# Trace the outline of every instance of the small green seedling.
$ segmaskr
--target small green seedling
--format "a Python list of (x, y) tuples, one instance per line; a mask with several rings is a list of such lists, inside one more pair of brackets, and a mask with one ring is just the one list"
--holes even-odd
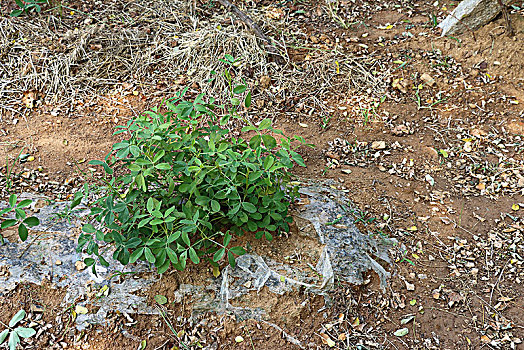
[(0, 333), (0, 344), (2, 344), (7, 338), (9, 335), (8, 346), (10, 350), (15, 350), (17, 346), (21, 340), (20, 338), (28, 338), (36, 334), (36, 331), (32, 328), (21, 327), (21, 326), (14, 328), (17, 324), (25, 318), (26, 314), (24, 310), (22, 309), (13, 316), (8, 325), (6, 329)]
[[(0, 222), (1, 220), (0, 228), (4, 229), (18, 225), (18, 233), (21, 240), (24, 241), (28, 238), (28, 227), (32, 227), (36, 226), (40, 223), (38, 218), (33, 216), (28, 217), (24, 209), (25, 208), (31, 205), (32, 201), (31, 199), (25, 199), (21, 201), (17, 204), (17, 196), (13, 193), (9, 198), (9, 207), (0, 210)], [(11, 218), (3, 220), (1, 216), (13, 211), (15, 214), (15, 218)], [(0, 233), (0, 242), (3, 242), (3, 237)]]
[(11, 17), (17, 17), (23, 14), (28, 14), (34, 11), (38, 13), (42, 12), (41, 11), (41, 4), (46, 4), (48, 0), (24, 0), (26, 1), (19, 0), (15, 0), (16, 4), (18, 5), (19, 9), (15, 10), (13, 10), (10, 14)]

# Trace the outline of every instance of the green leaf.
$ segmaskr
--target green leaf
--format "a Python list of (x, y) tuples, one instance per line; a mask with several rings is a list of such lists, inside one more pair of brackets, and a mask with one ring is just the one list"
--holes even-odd
[(274, 163), (275, 159), (272, 155), (268, 155), (264, 160), (264, 161), (263, 165), (265, 170), (267, 170), (271, 168), (271, 167)]
[(83, 232), (90, 233), (88, 234), (96, 232), (96, 230), (92, 224), (85, 224), (82, 228)]
[(23, 221), (27, 226), (32, 227), (39, 225), (40, 223), (39, 219), (36, 217), (28, 217)]
[(157, 294), (159, 295), (155, 295), (155, 301), (161, 305), (163, 305), (167, 303), (167, 298), (163, 295)]
[(246, 202), (242, 202), (242, 205), (243, 209), (250, 213), (255, 213), (257, 211), (256, 207), (252, 203)]
[(219, 202), (215, 200), (211, 200), (211, 212), (214, 213), (219, 211), (220, 210), (220, 206)]
[(277, 144), (276, 140), (273, 136), (269, 135), (262, 135), (261, 137), (263, 141), (266, 148), (271, 149), (275, 148)]
[(31, 199), (26, 199), (24, 200), (23, 200), (19, 203), (18, 203), (17, 207), (19, 208), (23, 208), (27, 207), (31, 205), (32, 201)]
[(301, 155), (296, 152), (292, 151), (290, 151), (291, 156), (294, 161), (301, 166), (306, 167), (306, 165)]
[(200, 261), (200, 260), (195, 250), (191, 247), (189, 249), (189, 256), (191, 260), (194, 264), (198, 264)]
[(240, 100), (238, 98), (234, 97), (233, 99), (232, 97), (230, 101), (233, 106), (237, 106), (240, 105)]
[(143, 175), (142, 174), (138, 174), (135, 179), (135, 181), (139, 189), (141, 189), (145, 192), (147, 189), (145, 184), (145, 180)]
[(260, 130), (264, 130), (270, 128), (272, 124), (272, 122), (271, 120), (266, 118), (267, 119), (262, 120), (258, 126), (259, 131)]
[(394, 335), (398, 337), (402, 337), (408, 334), (409, 333), (409, 329), (407, 328), (401, 328), (394, 332)]
[(166, 247), (166, 252), (169, 259), (174, 265), (177, 264), (178, 264), (178, 258), (174, 250), (169, 247)]
[(26, 314), (25, 310), (22, 309), (19, 311), (13, 316), (8, 325), (11, 329), (12, 328), (23, 319), (25, 318)]
[(223, 244), (225, 248), (226, 247), (228, 246), (230, 241), (231, 241), (232, 236), (228, 233), (227, 232), (224, 236)]
[(10, 350), (16, 350), (16, 348), (18, 344), (20, 341), (20, 339), (17, 333), (15, 332), (11, 332), (10, 335), (8, 343), (9, 349)]
[(252, 98), (251, 95), (251, 91), (249, 91), (246, 96), (244, 102), (245, 107), (248, 108), (250, 107)]
[(24, 219), (26, 218), (26, 214), (24, 210), (17, 208), (15, 208), (16, 218), (20, 219)]
[(180, 237), (181, 233), (180, 231), (177, 231), (173, 233), (168, 237), (167, 241), (167, 245), (168, 244), (172, 243)]
[(9, 333), (9, 329), (6, 329), (0, 333), (0, 345), (4, 342), (7, 337)]
[(137, 260), (141, 258), (144, 252), (144, 247), (137, 249), (132, 252), (130, 256), (129, 262), (131, 263), (135, 263)]
[(144, 250), (144, 252), (146, 259), (149, 263), (154, 263), (156, 259), (152, 252), (150, 248), (146, 247)]
[(249, 144), (250, 148), (255, 149), (256, 149), (260, 146), (261, 142), (261, 136), (259, 135), (255, 135), (250, 139)]
[(224, 248), (220, 248), (217, 252), (216, 251), (213, 257), (213, 261), (215, 262), (218, 262), (223, 257), (225, 253), (225, 249)]
[(19, 17), (23, 12), (23, 10), (13, 10), (10, 14), (11, 17)]
[(151, 197), (147, 200), (146, 207), (146, 208), (149, 213), (152, 213), (154, 211), (155, 207), (154, 199)]
[(105, 162), (98, 160), (93, 160), (88, 163), (91, 165), (101, 165), (104, 169), (104, 170), (107, 174), (112, 175), (113, 173), (113, 169), (110, 168)]
[(195, 200), (196, 204), (203, 206), (207, 205), (208, 204), (210, 200), (209, 197), (203, 196), (198, 196)]
[(240, 130), (243, 132), (247, 132), (255, 130), (257, 130), (257, 128), (255, 126), (249, 125), (244, 127)]
[(242, 255), (246, 254), (246, 252), (244, 248), (239, 246), (235, 247), (234, 247), (230, 249), (230, 253), (231, 252), (237, 255)]
[(233, 93), (236, 94), (240, 94), (244, 93), (247, 89), (248, 88), (244, 85), (238, 85), (233, 89)]
[(1, 223), (0, 228), (3, 229), (11, 227), (16, 225), (18, 221), (14, 219), (6, 219)]
[(156, 165), (155, 164), (155, 168), (159, 169), (160, 170), (169, 170), (171, 169), (171, 165), (168, 163), (161, 163)]
[(95, 262), (96, 261), (92, 258), (86, 258), (85, 257), (84, 262), (87, 266), (94, 266)]
[(21, 327), (17, 327), (14, 331), (21, 337), (23, 338), (27, 338), (32, 336), (36, 334), (36, 331), (32, 328)]
[(159, 161), (165, 154), (165, 151), (163, 150), (159, 150), (155, 155), (153, 159), (153, 163), (155, 163)]
[(11, 194), (13, 195), (10, 195), (9, 200), (9, 204), (11, 208), (13, 208), (16, 206), (17, 196), (15, 194)]
[(248, 178), (248, 182), (251, 183), (255, 182), (263, 173), (263, 171), (255, 171), (257, 172), (250, 173)]
[(156, 269), (159, 274), (162, 274), (166, 272), (169, 268), (170, 267), (170, 263), (169, 259), (165, 259), (164, 263)]
[(135, 145), (133, 145), (129, 147), (129, 150), (134, 157), (139, 157), (140, 153), (140, 148), (137, 146)]
[(190, 240), (188, 236), (187, 232), (182, 232), (181, 236), (184, 243), (189, 247), (191, 244)]
[(141, 239), (137, 237), (134, 237), (130, 239), (125, 243), (125, 247), (131, 249), (133, 249), (137, 247), (141, 244), (142, 244), (142, 240)]
[(163, 295), (155, 295), (154, 300), (155, 298), (155, 300), (158, 304), (163, 305), (167, 303), (168, 301), (168, 299)]
[(233, 254), (230, 252), (229, 251), (227, 255), (228, 257), (228, 261), (231, 267), (234, 268), (235, 268), (236, 264), (235, 258)]
[(28, 230), (26, 226), (22, 223), (21, 223), (18, 228), (18, 233), (20, 238), (23, 242), (27, 240), (28, 234)]

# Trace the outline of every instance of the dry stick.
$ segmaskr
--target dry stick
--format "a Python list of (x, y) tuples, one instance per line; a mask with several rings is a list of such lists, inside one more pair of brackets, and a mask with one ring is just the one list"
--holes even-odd
[(265, 42), (266, 48), (270, 54), (279, 55), (276, 49), (273, 45), (269, 37), (264, 34), (262, 30), (257, 23), (253, 21), (250, 17), (243, 12), (234, 4), (227, 0), (217, 0), (222, 5), (228, 10), (232, 12), (252, 30), (255, 34), (258, 37)]
[(512, 37), (514, 34), (513, 27), (512, 29), (511, 21), (509, 15), (509, 13), (507, 7), (503, 4), (502, 0), (498, 0), (498, 3), (502, 10), (503, 16), (505, 20), (506, 24), (506, 28), (508, 36)]

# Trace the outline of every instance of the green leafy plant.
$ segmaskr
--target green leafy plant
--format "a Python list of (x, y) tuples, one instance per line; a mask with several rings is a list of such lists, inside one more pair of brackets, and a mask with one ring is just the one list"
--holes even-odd
[[(166, 113), (161, 113), (155, 108), (123, 126), (115, 133), (128, 135), (125, 139), (113, 146), (113, 151), (103, 160), (92, 160), (89, 164), (101, 166), (105, 171), (104, 185), (108, 191), (90, 207), (95, 224), (86, 224), (78, 242), (78, 250), (94, 255), (102, 265), (109, 265), (102, 255), (104, 249), (114, 248), (113, 258), (125, 265), (141, 260), (154, 264), (161, 274), (172, 265), (179, 270), (185, 269), (188, 258), (197, 265), (203, 258), (216, 267), (223, 257), (234, 267), (236, 256), (244, 254), (245, 250), (239, 246), (230, 247), (233, 237), (253, 232), (257, 238), (272, 239), (274, 234), (289, 230), (290, 217), (288, 209), (296, 194), (296, 188), (291, 188), (289, 171), (296, 163), (305, 167), (304, 159), (294, 150), (306, 142), (300, 137), (286, 137), (280, 130), (273, 128), (270, 120), (266, 119), (255, 125), (238, 113), (241, 103), (247, 109), (251, 103), (251, 96), (245, 85), (231, 84), (231, 106), (216, 105), (211, 97), (207, 102), (201, 93), (192, 102), (184, 99), (187, 89), (165, 102)], [(233, 137), (225, 125), (230, 118), (243, 119), (248, 125), (241, 130), (251, 135), (249, 140)], [(85, 263), (94, 268), (95, 258), (86, 258)], [(272, 135), (281, 135), (280, 142)]]
[[(61, 210), (51, 215), (52, 221), (66, 221), (70, 224), (72, 224), (74, 220), (82, 210), (76, 208), (81, 202), (83, 198), (83, 192), (76, 192), (73, 197), (73, 199), (70, 203), (66, 203), (65, 207)], [(86, 183), (83, 187), (87, 190), (84, 192), (88, 192), (88, 186)]]
[(329, 126), (330, 122), (332, 118), (332, 116), (331, 115), (323, 116), (322, 114), (321, 118), (321, 122), (320, 126), (322, 130), (326, 130)]
[[(38, 218), (33, 216), (28, 217), (24, 209), (31, 205), (32, 201), (31, 199), (25, 199), (21, 201), (17, 204), (17, 196), (13, 193), (9, 198), (9, 207), (0, 210), (0, 220), (2, 220), (0, 227), (2, 229), (4, 229), (18, 225), (18, 233), (21, 240), (24, 241), (28, 238), (28, 227), (32, 227), (36, 226), (40, 223)], [(12, 218), (2, 219), (3, 216), (10, 212), (14, 212), (15, 216), (16, 217)], [(0, 233), (0, 239), (3, 243), (4, 238)]]
[(17, 346), (21, 340), (20, 338), (28, 338), (36, 334), (36, 331), (32, 328), (21, 327), (21, 326), (15, 328), (16, 325), (25, 318), (26, 314), (24, 310), (22, 309), (14, 315), (7, 326), (5, 330), (0, 333), (0, 344), (4, 343), (9, 335), (8, 346), (10, 350), (15, 350)]
[(15, 17), (17, 17), (23, 14), (28, 14), (34, 12), (32, 11), (39, 13), (41, 12), (41, 6), (39, 5), (46, 4), (47, 4), (48, 0), (15, 0), (16, 4), (18, 5), (19, 9), (13, 10), (10, 14), (10, 16)]

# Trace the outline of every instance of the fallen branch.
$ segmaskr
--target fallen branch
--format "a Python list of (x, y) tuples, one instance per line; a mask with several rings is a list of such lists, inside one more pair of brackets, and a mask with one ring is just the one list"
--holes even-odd
[(265, 42), (266, 48), (270, 54), (279, 55), (277, 50), (271, 41), (269, 37), (264, 34), (262, 30), (257, 23), (242, 11), (234, 4), (227, 0), (218, 0), (218, 2), (231, 12), (232, 12), (253, 31), (258, 38)]

